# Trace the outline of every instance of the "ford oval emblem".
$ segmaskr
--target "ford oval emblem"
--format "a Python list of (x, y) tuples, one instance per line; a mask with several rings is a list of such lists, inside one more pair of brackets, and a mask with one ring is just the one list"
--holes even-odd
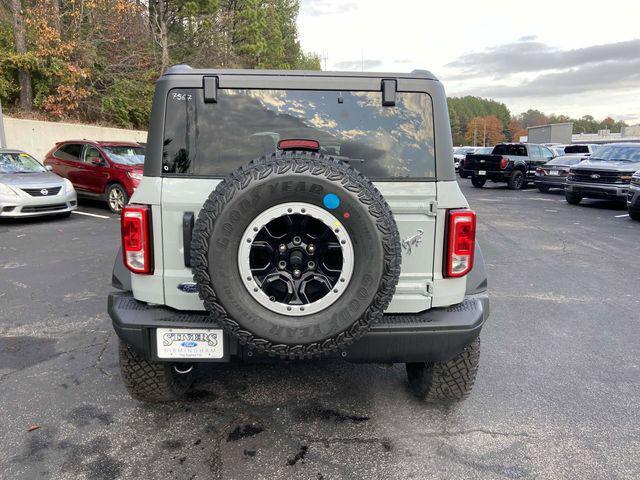
[(599, 179), (600, 177), (600, 175), (596, 173), (592, 173), (590, 177), (593, 179)]
[(180, 283), (177, 287), (179, 291), (186, 293), (197, 293), (198, 291), (198, 287), (196, 283), (194, 282), (182, 282), (184, 283)]
[(192, 348), (197, 347), (198, 343), (194, 341), (184, 341), (180, 343), (181, 346), (187, 348)]

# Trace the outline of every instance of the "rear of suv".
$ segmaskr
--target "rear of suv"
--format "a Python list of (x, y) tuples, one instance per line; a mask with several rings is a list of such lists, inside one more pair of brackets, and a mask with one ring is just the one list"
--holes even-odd
[(131, 142), (88, 141), (84, 140), (59, 142), (46, 156), (44, 163), (48, 166), (57, 174), (71, 181), (79, 197), (94, 198), (106, 201), (109, 208), (113, 213), (120, 213), (132, 195), (141, 179), (145, 155), (144, 148), (139, 144)]
[(410, 387), (423, 400), (454, 401), (468, 396), (476, 377), (480, 352), (479, 333), (490, 312), (483, 256), (475, 240), (476, 220), (455, 180), (449, 119), (443, 86), (431, 73), (389, 74), (222, 70), (198, 70), (180, 66), (169, 69), (156, 83), (143, 179), (122, 214), (122, 249), (114, 265), (113, 285), (121, 291), (109, 295), (108, 309), (120, 341), (120, 364), (124, 383), (134, 397), (148, 402), (180, 399), (193, 381), (194, 369), (210, 362), (240, 362), (266, 358), (292, 360), (331, 357), (359, 363), (405, 363)]

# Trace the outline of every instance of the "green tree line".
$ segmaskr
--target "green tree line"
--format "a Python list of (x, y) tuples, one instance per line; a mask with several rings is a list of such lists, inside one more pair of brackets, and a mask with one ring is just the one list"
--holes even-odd
[(534, 109), (515, 115), (511, 113), (505, 104), (493, 100), (472, 96), (452, 97), (447, 99), (454, 145), (460, 145), (473, 144), (482, 145), (484, 140), (488, 144), (494, 144), (501, 141), (518, 141), (521, 136), (527, 135), (527, 127), (552, 123), (573, 122), (574, 133), (594, 133), (599, 130), (608, 129), (612, 132), (619, 132), (626, 123), (621, 121), (616, 121), (610, 117), (597, 121), (593, 116), (587, 115), (580, 118), (572, 118), (566, 115), (546, 114)]
[(146, 128), (155, 78), (171, 64), (187, 63), (194, 67), (302, 69), (321, 69), (318, 55), (306, 55), (301, 48), (296, 27), (300, 0), (0, 0), (0, 99), (6, 111), (18, 115), (57, 119), (70, 119), (133, 128)]

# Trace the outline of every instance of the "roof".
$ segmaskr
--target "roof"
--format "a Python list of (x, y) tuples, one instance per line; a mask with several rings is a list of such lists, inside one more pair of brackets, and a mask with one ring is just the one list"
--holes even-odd
[(27, 153), (23, 151), (18, 149), (6, 148), (0, 148), (0, 153)]
[(368, 72), (346, 71), (326, 71), (304, 70), (270, 70), (248, 69), (195, 69), (187, 65), (182, 64), (169, 67), (163, 74), (163, 76), (174, 75), (241, 75), (256, 76), (260, 75), (265, 76), (295, 76), (318, 77), (334, 77), (338, 76), (342, 77), (389, 78), (424, 79), (437, 81), (439, 80), (429, 70), (414, 70), (411, 72)]
[(640, 148), (640, 142), (611, 142), (613, 143), (601, 144), (598, 146), (614, 146), (627, 147), (631, 146), (632, 147), (636, 147)]
[(87, 139), (68, 139), (70, 140), (65, 140), (57, 142), (56, 141), (56, 145), (59, 145), (69, 143), (89, 143), (94, 144), (100, 146), (140, 146), (140, 144), (136, 142), (128, 141), (103, 141)]

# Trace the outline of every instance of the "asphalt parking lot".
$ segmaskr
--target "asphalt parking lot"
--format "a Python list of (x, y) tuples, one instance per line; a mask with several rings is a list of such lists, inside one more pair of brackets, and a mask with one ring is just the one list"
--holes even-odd
[(467, 179), (460, 181), (466, 197), (479, 215), (479, 236), (489, 271), (492, 314), (483, 332), (481, 366), (474, 392), (468, 400), (451, 408), (421, 404), (406, 390), (404, 366), (354, 365), (337, 361), (213, 367), (201, 373), (187, 402), (146, 406), (129, 398), (119, 376), (115, 339), (106, 310), (113, 260), (119, 241), (119, 220), (98, 204), (81, 202), (80, 213), (63, 220), (0, 221), (0, 479), (227, 478), (231, 479), (454, 478), (638, 478), (640, 471), (640, 224), (626, 217), (624, 208), (602, 201), (584, 201), (585, 206), (569, 206), (561, 193), (543, 194), (533, 189), (515, 193), (501, 186), (474, 190)]

